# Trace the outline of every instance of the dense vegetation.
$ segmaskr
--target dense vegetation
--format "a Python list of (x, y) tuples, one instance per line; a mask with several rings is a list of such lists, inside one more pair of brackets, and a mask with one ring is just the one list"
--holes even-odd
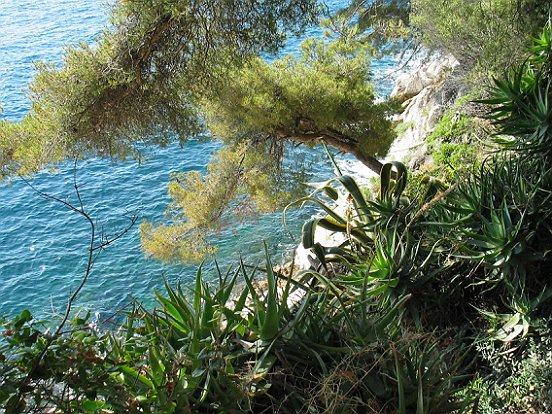
[[(46, 164), (66, 158), (96, 154), (112, 157), (139, 156), (136, 143), (166, 144), (177, 138), (182, 143), (201, 134), (226, 144), (214, 158), (208, 175), (179, 177), (171, 185), (176, 220), (168, 226), (146, 225), (143, 229), (146, 250), (161, 259), (189, 260), (210, 250), (209, 235), (220, 228), (222, 213), (245, 200), (251, 212), (266, 211), (290, 202), (288, 187), (279, 192), (279, 184), (294, 177), (283, 164), (286, 143), (295, 142), (312, 146), (323, 142), (356, 156), (377, 171), (382, 167), (374, 156), (385, 154), (392, 139), (392, 129), (387, 127), (388, 105), (376, 104), (368, 70), (371, 46), (356, 41), (353, 35), (336, 33), (327, 40), (307, 40), (301, 58), (285, 58), (268, 64), (259, 57), (276, 53), (284, 43), (286, 33), (299, 31), (317, 18), (319, 8), (315, 0), (233, 1), (204, 0), (195, 2), (179, 0), (143, 2), (142, 0), (117, 2), (112, 13), (112, 28), (104, 32), (94, 45), (81, 45), (68, 49), (61, 69), (40, 64), (39, 73), (31, 87), (32, 110), (20, 123), (0, 122), (0, 175), (32, 173)], [(198, 209), (194, 203), (187, 203), (188, 196), (209, 200)]]
[[(241, 262), (234, 271), (212, 275), (219, 281), (207, 284), (200, 266), (193, 286), (166, 286), (165, 293), (157, 293), (158, 306), (149, 310), (134, 302), (113, 319), (114, 329), (91, 322), (89, 315), (78, 315), (54, 334), (27, 311), (3, 322), (3, 338), (0, 344), (0, 403), (7, 412), (131, 412), (180, 413), (196, 412), (459, 413), (543, 413), (552, 410), (552, 392), (550, 246), (552, 242), (552, 105), (552, 27), (545, 23), (548, 9), (522, 0), (466, 4), (478, 28), (486, 21), (516, 13), (504, 20), (518, 27), (531, 16), (542, 25), (531, 42), (520, 36), (507, 43), (520, 55), (509, 54), (511, 68), (475, 103), (461, 102), (445, 115), (428, 140), (435, 162), (412, 175), (401, 162), (388, 163), (381, 168), (377, 195), (358, 187), (353, 178), (344, 175), (318, 185), (314, 192), (295, 203), (312, 202), (322, 207), (328, 216), (307, 221), (303, 228), (303, 245), (317, 254), (317, 267), (294, 274), (273, 265), (267, 252), (265, 266), (252, 268)], [(370, 115), (381, 110), (367, 82), (364, 52), (369, 39), (393, 39), (388, 30), (373, 31), (354, 39), (341, 38), (331, 44), (307, 42), (304, 56), (266, 63), (254, 57), (246, 66), (232, 68), (220, 94), (238, 96), (252, 90), (258, 95), (246, 107), (243, 102), (207, 99), (200, 102), (230, 140), (244, 145), (243, 136), (275, 134), (269, 142), (276, 142), (281, 127), (285, 136), (339, 131), (360, 140), (367, 130), (378, 132)], [(450, 19), (428, 17), (436, 11), (430, 2), (385, 2), (357, 3), (343, 14), (359, 13), (359, 22), (385, 22), (371, 12), (389, 10), (389, 27), (400, 28), (401, 36), (415, 36), (405, 24), (418, 21), (417, 31), (430, 23), (442, 33), (465, 12), (462, 7), (448, 9)], [(322, 229), (344, 234), (340, 246), (321, 246), (313, 235)], [(478, 36), (478, 29), (463, 39), (468, 53), (477, 41), (488, 51), (494, 39)], [(454, 53), (453, 39), (425, 30), (425, 36)], [(483, 52), (472, 67), (480, 80), (483, 66), (499, 61)], [(293, 108), (304, 107), (311, 124), (304, 132)], [(473, 105), (487, 109), (485, 120), (473, 116)], [(202, 186), (202, 177), (182, 177), (180, 181)], [(321, 79), (328, 96), (315, 96), (315, 87)], [(328, 98), (327, 112), (316, 113), (316, 105)], [(174, 194), (185, 202), (193, 196), (176, 188)], [(349, 21), (342, 28), (349, 36), (354, 28)], [(235, 157), (232, 148), (218, 157)], [(239, 166), (247, 163), (243, 155), (235, 158)], [(335, 209), (333, 202), (341, 198), (342, 209)], [(239, 125), (228, 115), (234, 108)], [(226, 171), (214, 177), (235, 177)], [(382, 124), (381, 137), (388, 137)]]
[[(177, 174), (171, 182), (169, 193), (173, 200), (164, 223), (147, 223), (142, 226), (143, 249), (162, 261), (196, 261), (214, 250), (210, 236), (232, 222), (232, 212), (257, 214), (285, 206), (303, 188), (295, 163), (284, 163), (284, 157), (294, 157), (293, 143), (312, 147), (322, 143), (353, 155), (378, 174), (382, 165), (376, 158), (385, 155), (395, 135), (388, 116), (397, 108), (392, 102), (376, 103), (370, 76), (370, 57), (393, 52), (406, 45), (417, 48), (420, 44), (452, 53), (473, 78), (489, 77), (521, 59), (529, 38), (544, 24), (547, 9), (546, 2), (527, 0), (448, 2), (441, 8), (433, 2), (397, 0), (355, 1), (324, 23), (328, 35), (321, 39), (306, 39), (300, 55), (267, 61), (261, 58), (283, 46), (286, 32), (297, 32), (315, 20), (320, 10), (315, 1), (221, 2), (210, 0), (191, 2), (179, 0), (143, 2), (136, 0), (117, 2), (111, 16), (112, 26), (93, 44), (68, 48), (62, 68), (42, 64), (31, 88), (32, 110), (20, 123), (0, 122), (0, 175), (30, 174), (50, 163), (67, 158), (97, 154), (111, 158), (137, 156), (144, 143), (164, 145), (177, 138), (181, 143), (200, 134), (225, 144), (212, 160), (207, 174)], [(207, 202), (200, 204), (189, 201), (200, 198)]]

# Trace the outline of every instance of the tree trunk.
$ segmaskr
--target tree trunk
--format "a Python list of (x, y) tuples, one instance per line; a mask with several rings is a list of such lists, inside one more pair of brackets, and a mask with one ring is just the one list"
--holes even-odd
[(383, 166), (383, 165), (379, 160), (372, 156), (367, 156), (358, 152), (352, 154), (354, 155), (354, 156), (372, 171), (379, 175)]
[(383, 164), (373, 156), (367, 155), (361, 152), (358, 146), (358, 141), (352, 138), (333, 130), (311, 131), (303, 133), (296, 132), (292, 134), (287, 133), (283, 130), (278, 132), (278, 136), (281, 138), (286, 138), (297, 142), (311, 144), (321, 140), (325, 141), (329, 145), (340, 151), (354, 155), (354, 156), (372, 171), (379, 175), (383, 166)]

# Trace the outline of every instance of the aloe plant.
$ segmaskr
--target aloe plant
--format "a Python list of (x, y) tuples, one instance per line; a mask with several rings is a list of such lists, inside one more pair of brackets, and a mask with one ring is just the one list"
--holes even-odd
[(551, 153), (552, 131), (551, 127), (552, 119), (552, 104), (551, 100), (552, 92), (551, 84), (552, 66), (550, 58), (552, 54), (551, 27), (550, 23), (544, 27), (540, 36), (534, 39), (534, 45), (530, 50), (530, 56), (524, 64), (514, 69), (503, 78), (495, 80), (495, 87), (491, 91), (492, 98), (479, 101), (492, 106), (490, 118), (497, 127), (497, 141), (503, 148), (534, 155), (542, 155), (549, 157)]

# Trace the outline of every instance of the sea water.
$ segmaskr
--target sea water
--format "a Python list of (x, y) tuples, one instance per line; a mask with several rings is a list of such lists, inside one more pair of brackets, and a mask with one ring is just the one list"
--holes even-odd
[[(148, 150), (146, 162), (117, 162), (96, 158), (74, 164), (66, 162), (39, 173), (27, 183), (17, 177), (0, 184), (0, 314), (14, 315), (26, 308), (43, 317), (60, 314), (68, 297), (78, 286), (85, 270), (91, 227), (83, 217), (67, 209), (64, 205), (41, 196), (39, 192), (76, 204), (78, 202), (74, 186), (77, 182), (85, 209), (93, 219), (100, 236), (110, 238), (125, 229), (131, 216), (138, 215), (139, 220), (162, 221), (168, 204), (167, 185), (171, 173), (194, 170), (205, 172), (209, 158), (220, 144), (191, 139), (181, 148), (177, 143), (168, 147)], [(106, 25), (109, 6), (104, 0), (1, 0), (0, 5), (0, 105), (3, 109), (0, 118), (15, 121), (20, 119), (29, 111), (28, 86), (34, 74), (33, 63), (38, 61), (60, 63), (66, 46), (83, 41), (92, 42)], [(194, 278), (198, 265), (163, 265), (145, 256), (141, 250), (137, 226), (95, 257), (92, 272), (77, 301), (77, 307), (107, 313), (124, 307), (132, 298), (149, 303), (154, 289), (162, 290), (163, 280), (188, 282)], [(276, 261), (286, 258), (298, 242), (301, 223), (314, 213), (310, 209), (292, 211), (287, 220), (293, 224), (287, 229), (282, 226), (282, 212), (266, 215), (213, 236), (218, 250), (216, 257), (222, 269), (230, 268), (242, 255), (247, 263), (263, 266), (263, 240)], [(320, 159), (310, 172), (312, 180), (323, 180), (333, 176), (328, 161)], [(393, 61), (380, 61), (374, 68), (380, 74), (392, 69)], [(205, 265), (205, 277), (215, 278), (213, 261), (211, 257)], [(296, 52), (300, 39), (294, 38), (288, 44), (286, 52)], [(335, 0), (329, 7), (337, 8), (344, 0)], [(309, 34), (319, 35), (319, 30), (313, 28)], [(387, 92), (388, 87), (380, 84), (380, 91)]]

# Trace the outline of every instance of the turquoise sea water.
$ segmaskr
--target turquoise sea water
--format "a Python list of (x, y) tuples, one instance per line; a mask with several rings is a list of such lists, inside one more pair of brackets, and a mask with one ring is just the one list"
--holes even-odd
[[(82, 217), (70, 212), (61, 205), (44, 199), (19, 178), (0, 185), (0, 314), (14, 314), (26, 308), (41, 315), (56, 314), (64, 307), (67, 297), (77, 286), (83, 274), (89, 238), (89, 227)], [(105, 25), (108, 6), (104, 0), (1, 0), (0, 5), (0, 105), (3, 109), (0, 119), (18, 120), (28, 111), (29, 103), (26, 95), (29, 82), (33, 77), (33, 61), (61, 62), (64, 46), (82, 41), (92, 41)], [(171, 172), (195, 170), (204, 171), (210, 156), (217, 147), (217, 143), (201, 142), (192, 139), (182, 148), (175, 144), (166, 148), (149, 150), (147, 162), (140, 165), (134, 161), (114, 163), (108, 160), (96, 159), (80, 162), (75, 174), (86, 209), (106, 236), (115, 234), (128, 223), (127, 215), (138, 212), (141, 220), (161, 220), (168, 201), (166, 186)], [(77, 306), (108, 313), (127, 304), (131, 296), (148, 302), (154, 288), (161, 288), (163, 276), (172, 282), (178, 279), (189, 280), (195, 275), (196, 266), (165, 266), (144, 257), (140, 249), (137, 226), (131, 232), (101, 253), (96, 259), (92, 275), (79, 297)], [(262, 263), (262, 240), (266, 240), (270, 250), (278, 259), (297, 242), (282, 227), (280, 213), (261, 217), (256, 221), (242, 225), (239, 229), (229, 230), (217, 236), (218, 258), (223, 268), (230, 266), (242, 254), (248, 263)], [(53, 170), (42, 172), (32, 179), (32, 184), (43, 192), (75, 202), (73, 163), (64, 163)], [(328, 178), (332, 172), (324, 160), (311, 171), (317, 180)], [(296, 226), (291, 229), (297, 236), (300, 223), (311, 215), (313, 211), (295, 211), (290, 217)], [(379, 74), (389, 70), (394, 63), (387, 61), (376, 64)], [(297, 50), (299, 39), (292, 39), (286, 51)], [(341, 1), (337, 0), (330, 7), (337, 7)]]

